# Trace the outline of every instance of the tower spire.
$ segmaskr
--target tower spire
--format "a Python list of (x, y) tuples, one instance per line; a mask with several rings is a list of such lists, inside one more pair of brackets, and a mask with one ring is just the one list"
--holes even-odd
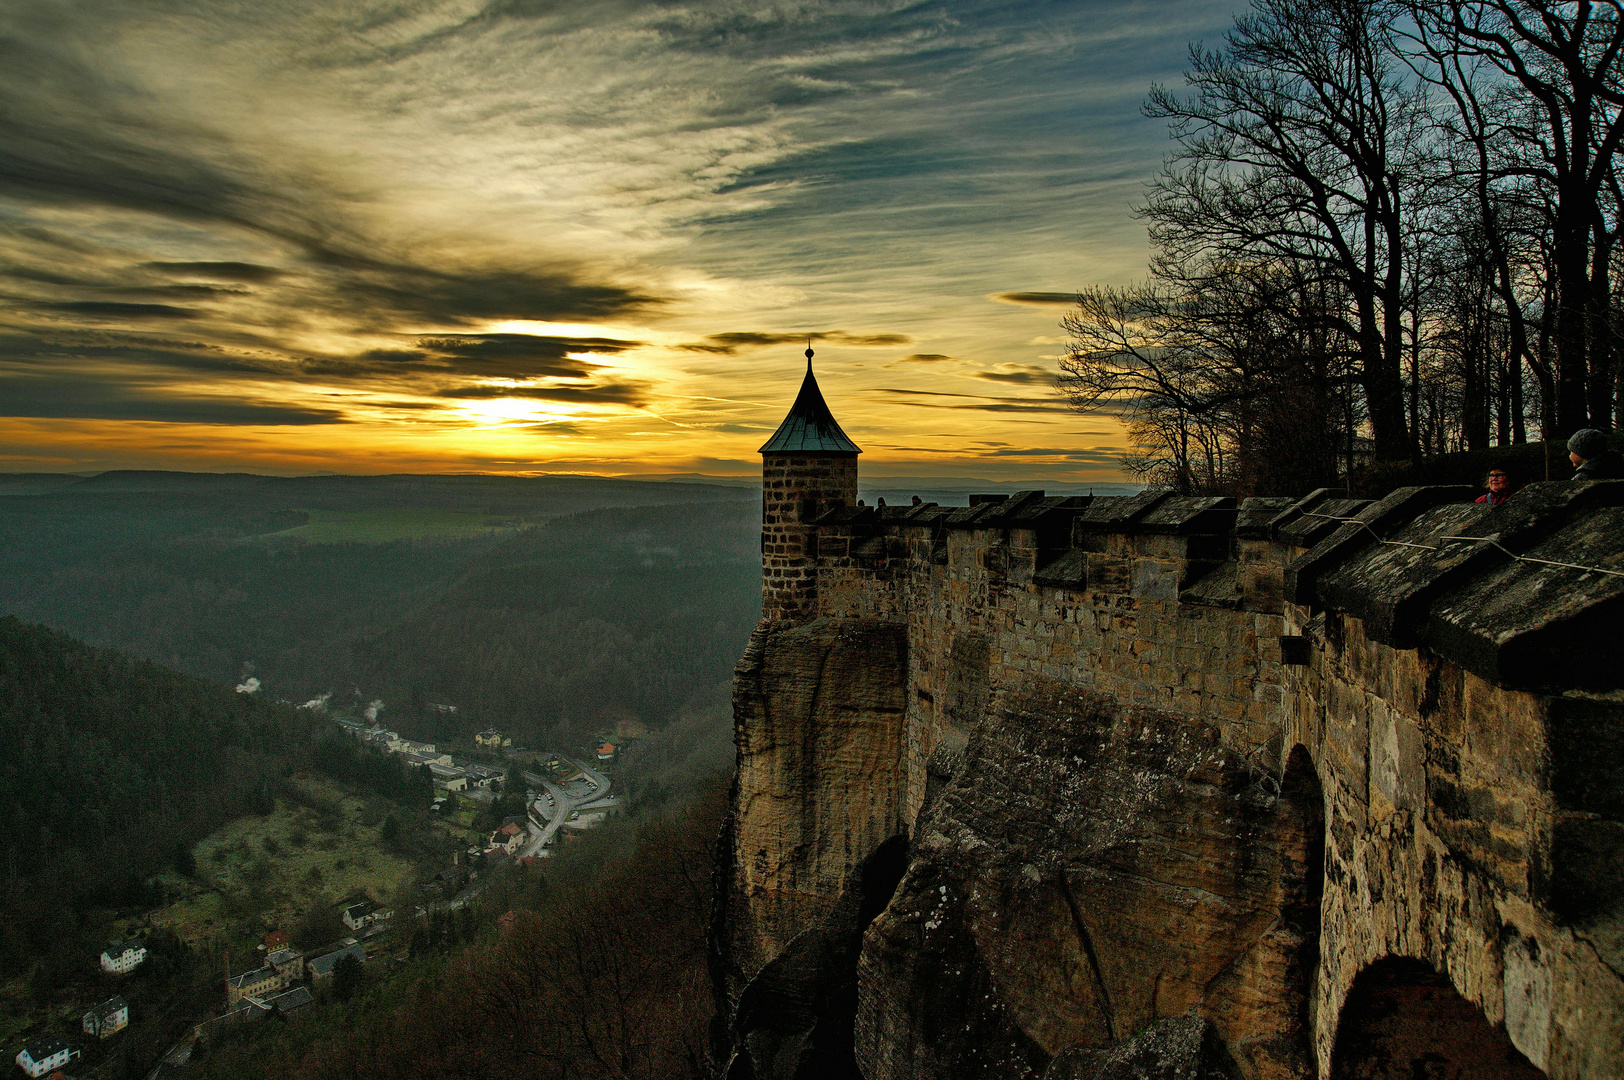
[(800, 390), (789, 412), (773, 436), (760, 448), (759, 453), (790, 452), (807, 452), (853, 454), (861, 453), (860, 448), (846, 436), (830, 410), (816, 381), (812, 366), (814, 353), (810, 337), (806, 350), (807, 368)]

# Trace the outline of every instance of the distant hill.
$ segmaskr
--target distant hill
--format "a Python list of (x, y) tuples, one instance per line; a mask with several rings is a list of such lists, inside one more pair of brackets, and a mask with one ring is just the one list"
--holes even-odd
[(657, 728), (698, 706), (725, 711), (727, 679), (759, 612), (759, 494), (740, 488), (572, 477), (410, 476), (322, 476), (287, 478), (232, 474), (117, 472), (0, 485), (0, 610), (227, 685), (255, 676), (266, 696), (300, 702), (332, 692), (334, 704), (358, 706), (382, 698), (388, 724), (421, 736), (469, 735), (490, 723), (528, 739), (576, 745), (601, 726), (633, 721)]

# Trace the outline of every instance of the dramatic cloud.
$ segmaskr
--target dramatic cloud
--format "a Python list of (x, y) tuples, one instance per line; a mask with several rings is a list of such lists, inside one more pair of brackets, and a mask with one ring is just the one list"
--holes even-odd
[(1077, 292), (1016, 291), (993, 294), (990, 299), (998, 302), (1017, 305), (1038, 306), (1055, 306), (1068, 307), (1077, 304)]
[(271, 282), (285, 276), (286, 272), (277, 268), (241, 262), (174, 262), (150, 261), (140, 265), (144, 268), (184, 277), (250, 283)]
[(936, 353), (924, 353), (922, 354), (910, 354), (883, 366), (886, 370), (896, 369), (905, 365), (922, 364), (936, 364), (944, 362), (955, 362), (957, 358), (949, 355)]
[(103, 379), (35, 377), (7, 377), (0, 399), (0, 416), (15, 417), (151, 421), (173, 423), (264, 426), (301, 426), (343, 423), (346, 417), (337, 410), (285, 405), (267, 401), (235, 401), (228, 399), (177, 395), (155, 387)]
[(1004, 364), (993, 370), (973, 372), (973, 377), (989, 381), (1031, 385), (1052, 386), (1058, 373), (1057, 369), (1030, 365)]
[(119, 320), (188, 319), (197, 317), (197, 311), (169, 305), (90, 301), (77, 301), (43, 305), (46, 309), (90, 317)]
[(616, 404), (640, 407), (648, 401), (648, 387), (640, 383), (609, 383), (601, 385), (581, 387), (559, 386), (471, 386), (442, 391), (441, 396), (449, 398), (494, 400), (512, 398), (588, 404)]
[[(1191, 0), (1148, 17), (1138, 0), (1034, 8), (982, 0), (933, 5), (867, 0), (552, 3), (545, 0), (349, 0), (326, 6), (279, 0), (243, 6), (196, 0), (18, 0), (0, 10), (0, 413), (31, 419), (29, 441), (0, 442), (10, 461), (73, 461), (76, 441), (99, 467), (113, 455), (180, 468), (318, 461), (337, 470), (427, 466), (683, 473), (702, 460), (747, 462), (795, 393), (810, 338), (824, 392), (849, 431), (969, 462), (988, 431), (1090, 449), (1048, 387), (1042, 352), (1070, 292), (1001, 291), (1011, 280), (1052, 289), (1142, 275), (1144, 234), (1129, 212), (1166, 146), (1163, 130), (1138, 112), (1148, 85), (1177, 78), (1188, 42), (1223, 30), (1232, 0)], [(199, 427), (143, 451), (133, 420)], [(1032, 390), (1031, 399), (950, 394), (969, 378)], [(864, 376), (902, 364), (916, 390), (875, 392)]]
[(850, 334), (839, 330), (804, 333), (731, 332), (709, 335), (703, 342), (686, 344), (679, 347), (686, 351), (732, 355), (742, 349), (810, 342), (829, 342), (844, 346), (863, 347), (897, 346), (910, 344), (912, 339), (903, 334)]

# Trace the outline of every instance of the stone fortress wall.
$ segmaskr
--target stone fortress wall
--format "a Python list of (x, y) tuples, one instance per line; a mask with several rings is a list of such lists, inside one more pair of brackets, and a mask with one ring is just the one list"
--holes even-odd
[[(1299, 500), (1172, 497), (1048, 498), (1035, 491), (964, 507), (856, 507), (854, 454), (848, 491), (811, 476), (821, 513), (797, 521), (801, 577), (766, 579), (763, 620), (739, 666), (734, 690), (739, 773), (724, 852), (715, 970), (731, 1019), (730, 1076), (1103, 1077), (1148, 1055), (1240, 1077), (1410, 1076), (1420, 1061), (1440, 1076), (1624, 1076), (1624, 578), (1555, 564), (1624, 570), (1624, 482), (1531, 485), (1499, 508), (1475, 504), (1466, 488), (1409, 488), (1372, 503), (1321, 490)], [(793, 513), (796, 470), (769, 484), (764, 562), (788, 554), (775, 513)]]

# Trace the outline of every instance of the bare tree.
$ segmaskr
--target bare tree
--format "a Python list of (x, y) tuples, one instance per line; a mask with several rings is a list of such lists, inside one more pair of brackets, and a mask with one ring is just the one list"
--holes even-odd
[[(1604, 199), (1614, 158), (1624, 137), (1624, 94), (1619, 77), (1620, 54), (1624, 47), (1624, 0), (1408, 0), (1408, 7), (1432, 56), (1445, 58), (1445, 69), (1458, 76), (1478, 62), (1522, 95), (1524, 128), (1502, 126), (1500, 133), (1514, 137), (1524, 151), (1516, 170), (1551, 193), (1550, 247), (1554, 286), (1554, 429), (1549, 435), (1563, 436), (1588, 423), (1611, 426), (1613, 380), (1607, 271), (1613, 242)], [(1485, 132), (1490, 127), (1473, 114), (1480, 100), (1460, 101), (1462, 116)]]
[(1418, 151), (1425, 118), (1419, 93), (1388, 51), (1382, 22), (1388, 6), (1378, 0), (1258, 0), (1217, 51), (1192, 50), (1188, 96), (1156, 87), (1146, 110), (1169, 120), (1177, 148), (1143, 211), (1161, 256), (1155, 269), (1165, 280), (1178, 281), (1186, 269), (1221, 262), (1290, 264), (1303, 280), (1333, 279), (1349, 307), (1334, 316), (1356, 348), (1376, 456), (1389, 460), (1410, 456), (1413, 442), (1405, 420), (1403, 380), (1407, 218), (1418, 210), (1410, 201), (1427, 158)]
[(1122, 412), (1135, 450), (1124, 461), (1132, 473), (1184, 492), (1291, 491), (1334, 478), (1349, 435), (1348, 370), (1352, 351), (1327, 311), (1326, 288), (1294, 277), (1278, 266), (1217, 266), (1177, 287), (1159, 281), (1127, 289), (1087, 289), (1062, 324), (1070, 337), (1059, 383), (1080, 411), (1110, 408)]

